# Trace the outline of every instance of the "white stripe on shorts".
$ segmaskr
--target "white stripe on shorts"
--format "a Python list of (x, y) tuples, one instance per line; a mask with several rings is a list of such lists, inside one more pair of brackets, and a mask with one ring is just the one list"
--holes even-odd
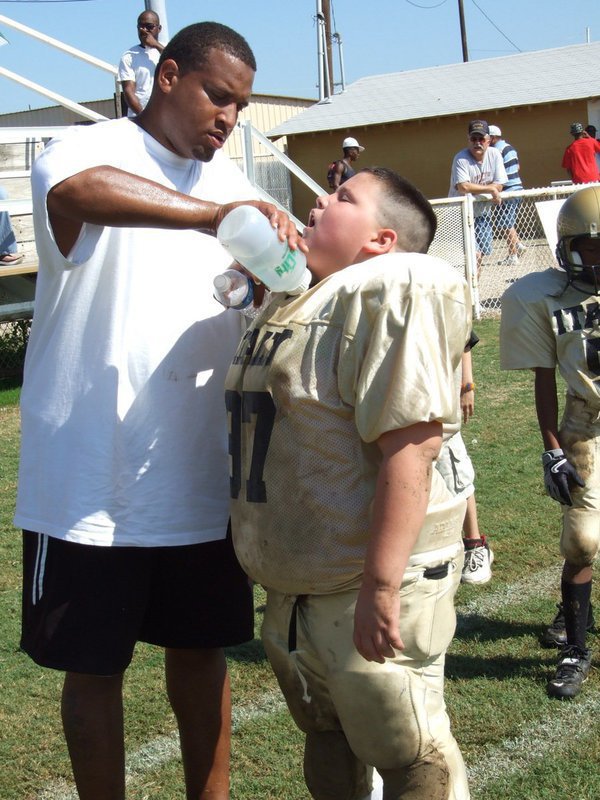
[(38, 534), (38, 540), (32, 587), (32, 602), (34, 607), (41, 598), (43, 594), (43, 583), (48, 545), (48, 535), (44, 534)]

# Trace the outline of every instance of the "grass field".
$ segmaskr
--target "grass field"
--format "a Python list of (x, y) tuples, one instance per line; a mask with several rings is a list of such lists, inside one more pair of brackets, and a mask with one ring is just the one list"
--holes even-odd
[[(463, 433), (477, 470), (477, 494), (481, 527), (489, 536), (496, 557), (493, 582), (484, 587), (461, 586), (458, 596), (459, 626), (447, 660), (447, 701), (454, 729), (468, 765), (474, 800), (591, 800), (600, 796), (600, 672), (593, 669), (582, 696), (569, 703), (548, 699), (544, 689), (557, 653), (540, 648), (537, 636), (554, 615), (558, 596), (560, 561), (558, 554), (559, 507), (543, 494), (540, 460), (541, 446), (532, 405), (532, 375), (499, 372), (497, 321), (487, 319), (476, 326), (481, 341), (473, 353), (477, 389), (476, 414)], [(18, 435), (17, 393), (0, 393), (0, 551), (0, 695), (0, 799), (5, 800), (64, 800), (75, 797), (58, 717), (60, 676), (34, 666), (18, 651), (20, 564), (20, 538), (11, 524), (15, 494)], [(258, 640), (229, 652), (235, 706), (232, 775), (232, 800), (309, 800), (301, 775), (302, 740), (287, 716)], [(140, 645), (126, 679), (126, 716), (129, 782), (128, 798), (172, 800), (184, 796), (174, 722), (165, 700), (160, 651)], [(263, 598), (257, 593), (257, 625)], [(598, 650), (595, 635), (591, 637), (592, 650)]]

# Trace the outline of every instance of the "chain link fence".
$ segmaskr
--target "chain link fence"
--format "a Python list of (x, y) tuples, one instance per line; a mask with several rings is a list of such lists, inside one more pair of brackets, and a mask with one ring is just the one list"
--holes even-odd
[[(528, 273), (558, 266), (554, 254), (556, 243), (554, 237), (556, 215), (561, 202), (582, 186), (567, 184), (503, 194), (503, 205), (497, 206), (484, 196), (479, 196), (477, 205), (481, 208), (479, 200), (483, 197), (484, 213), (488, 215), (490, 226), (489, 252), (481, 257), (481, 268), (478, 275), (473, 198), (469, 196), (436, 200), (432, 201), (438, 220), (438, 229), (429, 253), (445, 259), (464, 274), (471, 287), (475, 318), (500, 315), (501, 296), (509, 284)], [(549, 207), (549, 222), (545, 230), (540, 215)], [(511, 213), (506, 214), (507, 203), (514, 201), (514, 223), (509, 227), (512, 220)]]

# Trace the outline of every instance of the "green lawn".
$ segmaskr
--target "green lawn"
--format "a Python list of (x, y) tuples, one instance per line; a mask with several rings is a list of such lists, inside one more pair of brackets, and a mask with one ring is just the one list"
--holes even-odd
[[(447, 662), (447, 703), (471, 776), (474, 800), (590, 800), (600, 796), (600, 678), (594, 669), (582, 695), (570, 703), (547, 699), (544, 688), (557, 654), (539, 647), (538, 634), (554, 614), (558, 595), (560, 560), (558, 555), (559, 507), (544, 495), (540, 463), (541, 446), (532, 405), (532, 375), (499, 371), (497, 321), (487, 319), (475, 325), (481, 341), (473, 353), (477, 388), (476, 414), (463, 433), (477, 470), (477, 496), (482, 530), (488, 535), (496, 556), (493, 581), (485, 587), (460, 587), (458, 598), (459, 626)], [(11, 524), (16, 480), (18, 429), (16, 394), (0, 393), (1, 446), (0, 451), (0, 546), (1, 550), (0, 607), (0, 727), (0, 797), (4, 800), (62, 800), (73, 797), (69, 766), (58, 719), (60, 676), (33, 666), (18, 650), (20, 573), (20, 539)], [(301, 773), (302, 741), (283, 707), (259, 643), (255, 641), (229, 653), (235, 706), (232, 775), (232, 800), (308, 800)], [(179, 800), (183, 796), (173, 719), (164, 697), (161, 652), (141, 645), (126, 678), (126, 713), (130, 800)], [(257, 592), (257, 625), (263, 597)]]

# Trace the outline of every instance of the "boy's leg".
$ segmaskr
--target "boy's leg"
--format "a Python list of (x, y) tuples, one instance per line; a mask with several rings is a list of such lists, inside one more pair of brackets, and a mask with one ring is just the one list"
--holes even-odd
[(431, 569), (432, 578), (425, 578), (423, 569), (406, 575), (401, 592), (401, 631), (406, 649), (383, 664), (368, 662), (361, 658), (351, 643), (354, 603), (344, 608), (335, 597), (308, 598), (308, 614), (312, 615), (313, 600), (329, 607), (314, 614), (324, 623), (308, 620), (315, 648), (328, 669), (328, 684), (334, 704), (352, 751), (364, 763), (372, 764), (384, 778), (384, 798), (410, 800), (426, 797), (430, 800), (466, 800), (469, 796), (466, 772), (460, 751), (451, 733), (443, 696), (444, 656), (455, 627), (453, 600), (459, 581), (463, 555), (458, 544), (458, 553), (451, 559), (446, 575), (435, 566)]
[(125, 800), (125, 768), (122, 691), (122, 674), (108, 677), (66, 672), (63, 689), (61, 708), (63, 727), (78, 793), (80, 800)]
[(229, 796), (229, 766), (231, 723), (231, 699), (225, 656), (221, 649), (200, 650), (166, 649), (165, 654), (165, 666), (168, 697), (178, 723), (186, 787), (186, 800), (227, 800)]
[(600, 414), (581, 400), (568, 395), (559, 435), (560, 441), (567, 457), (585, 482), (584, 488), (574, 487), (571, 491), (573, 506), (563, 506), (563, 527), (560, 545), (565, 560), (561, 585), (562, 607), (565, 623), (566, 643), (561, 650), (555, 676), (548, 683), (548, 692), (551, 696), (561, 698), (573, 698), (579, 693), (590, 669), (591, 653), (586, 647), (586, 635), (589, 623), (592, 571), (592, 564), (598, 552), (600, 538)]
[[(443, 699), (444, 652), (455, 628), (453, 600), (460, 578), (463, 555), (459, 540), (447, 571), (433, 569), (434, 579), (423, 579), (424, 568), (403, 584), (401, 629), (407, 650), (382, 665), (364, 660), (353, 647), (352, 636), (356, 592), (302, 598), (293, 611), (294, 598), (272, 595), (265, 616), (262, 639), (295, 721), (308, 735), (304, 769), (315, 800), (360, 800), (371, 787), (365, 764), (372, 764), (385, 779), (384, 798), (413, 798), (417, 783), (427, 782), (427, 800), (466, 800), (469, 796), (465, 767), (458, 746), (452, 737)], [(328, 752), (335, 754), (335, 762), (318, 745), (328, 740), (337, 742)], [(293, 613), (296, 617), (296, 636), (288, 636)]]
[(330, 697), (325, 674), (308, 638), (303, 624), (306, 598), (298, 598), (269, 590), (261, 634), (265, 650), (295, 722), (305, 735), (304, 774), (307, 786), (314, 800), (366, 800), (371, 790), (371, 769), (361, 762), (351, 750)]

